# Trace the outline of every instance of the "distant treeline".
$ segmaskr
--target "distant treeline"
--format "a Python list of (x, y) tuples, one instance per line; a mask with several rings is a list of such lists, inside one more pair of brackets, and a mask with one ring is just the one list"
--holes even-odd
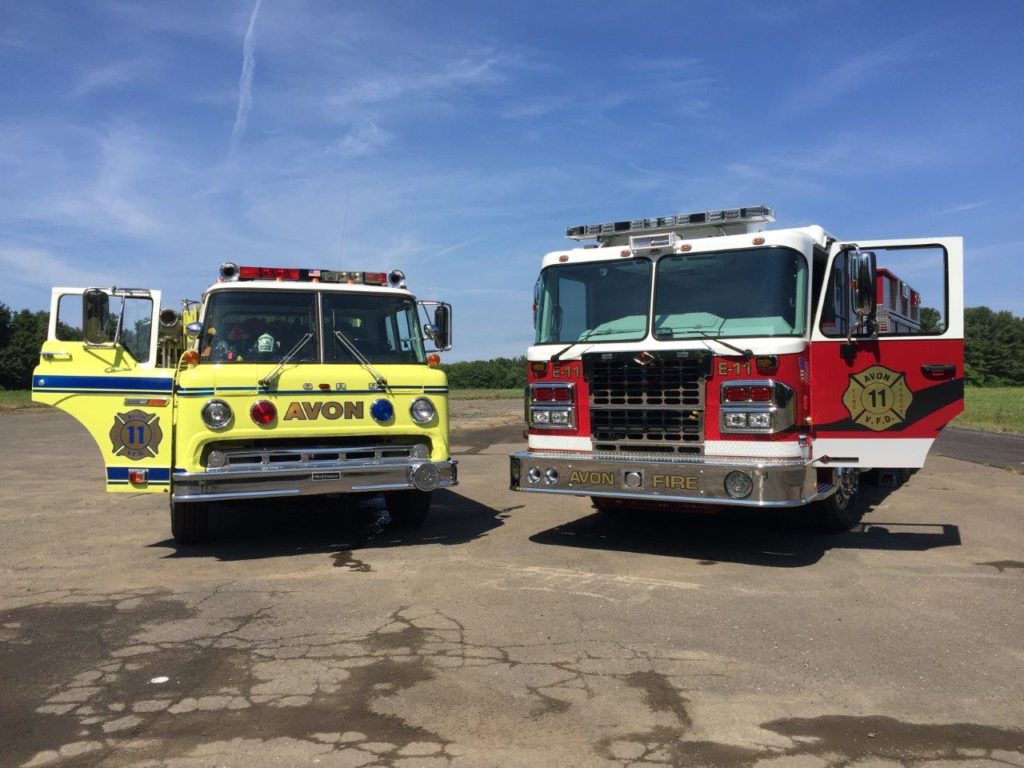
[[(978, 386), (1024, 386), (1024, 319), (1006, 311), (995, 312), (985, 306), (965, 309), (965, 376), (967, 384)], [(24, 310), (14, 312), (0, 302), (0, 389), (28, 389), (31, 385), (31, 374), (39, 359), (39, 352), (47, 332), (49, 312)], [(443, 364), (452, 388), (512, 389), (524, 387), (526, 383), (526, 363), (523, 357)]]
[(526, 388), (526, 357), (516, 358), (498, 358), (493, 360), (449, 363), (442, 366), (448, 378), (450, 387), (454, 389), (503, 389)]

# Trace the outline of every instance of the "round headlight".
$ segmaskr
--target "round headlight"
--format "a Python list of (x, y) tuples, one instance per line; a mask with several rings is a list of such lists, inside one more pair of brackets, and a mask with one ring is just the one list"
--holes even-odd
[(204, 424), (209, 428), (215, 430), (221, 430), (227, 428), (233, 422), (233, 413), (228, 403), (222, 400), (211, 400), (204, 405), (202, 409), (201, 414)]
[(390, 401), (383, 399), (378, 399), (371, 404), (370, 409), (370, 413), (373, 419), (381, 424), (389, 421), (394, 417), (394, 408)]
[(410, 412), (411, 416), (414, 421), (419, 424), (424, 424), (428, 423), (434, 419), (436, 415), (436, 410), (432, 402), (426, 398), (418, 398), (411, 403)]

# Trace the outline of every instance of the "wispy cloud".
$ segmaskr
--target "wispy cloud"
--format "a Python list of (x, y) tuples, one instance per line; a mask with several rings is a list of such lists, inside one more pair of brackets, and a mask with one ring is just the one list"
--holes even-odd
[(148, 73), (152, 68), (152, 62), (144, 59), (133, 59), (131, 60), (119, 61), (89, 70), (82, 75), (73, 90), (75, 96), (82, 97), (90, 95), (95, 92), (119, 87), (137, 81)]
[(249, 115), (252, 109), (253, 85), (255, 69), (255, 52), (256, 46), (255, 27), (262, 0), (256, 0), (253, 9), (243, 43), (243, 60), (242, 71), (239, 82), (238, 102), (236, 116), (232, 130), (229, 148), (229, 157), (234, 155), (241, 140), (247, 129)]
[(415, 69), (405, 69), (347, 84), (342, 91), (329, 98), (329, 105), (346, 113), (362, 108), (413, 99), (419, 101), (427, 100), (465, 88), (482, 86), (496, 83), (503, 79), (502, 68), (504, 61), (492, 52), (482, 52), (444, 63), (436, 67), (427, 66)]
[(6, 283), (13, 283), (36, 289), (48, 288), (54, 285), (97, 285), (111, 283), (110, 275), (99, 271), (80, 269), (72, 263), (54, 255), (48, 250), (16, 246), (0, 245), (0, 267), (3, 271)]
[(344, 159), (350, 159), (368, 155), (388, 144), (394, 138), (391, 133), (382, 129), (375, 123), (371, 121), (355, 126), (333, 144), (329, 151)]
[(988, 205), (988, 201), (977, 201), (950, 206), (936, 211), (937, 215), (949, 215), (967, 212), (982, 208)]

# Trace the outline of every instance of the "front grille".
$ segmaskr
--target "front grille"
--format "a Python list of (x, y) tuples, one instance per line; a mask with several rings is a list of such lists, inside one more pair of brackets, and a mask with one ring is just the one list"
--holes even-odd
[(699, 454), (703, 451), (704, 399), (705, 381), (710, 369), (710, 353), (695, 351), (653, 353), (605, 353), (585, 358), (585, 374), (589, 382), (592, 443), (595, 451), (666, 454)]
[[(301, 469), (332, 465), (355, 460), (378, 463), (391, 459), (406, 460), (412, 456), (414, 447), (420, 445), (418, 455), (430, 456), (430, 441), (410, 439), (378, 440), (365, 436), (361, 438), (350, 438), (314, 444), (298, 439), (246, 441), (213, 443), (208, 446), (204, 452), (202, 462), (208, 471), (243, 468), (260, 469)], [(218, 451), (222, 454), (221, 465), (216, 467), (209, 466), (209, 456), (212, 451)]]

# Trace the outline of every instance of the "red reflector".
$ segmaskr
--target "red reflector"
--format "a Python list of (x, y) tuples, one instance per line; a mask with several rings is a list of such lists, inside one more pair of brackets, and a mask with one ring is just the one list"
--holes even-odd
[(772, 398), (772, 387), (762, 385), (750, 386), (750, 400), (759, 402), (770, 401)]
[(730, 387), (725, 389), (725, 400), (732, 402), (739, 402), (749, 400), (749, 391), (747, 387)]
[(145, 485), (148, 481), (148, 470), (144, 469), (129, 469), (128, 478), (131, 485)]
[(269, 425), (275, 420), (277, 413), (276, 408), (272, 402), (263, 400), (265, 401), (258, 401), (251, 406), (250, 411), (250, 415), (255, 424), (262, 425)]
[(384, 285), (387, 281), (387, 274), (382, 272), (381, 273), (373, 272), (366, 272), (364, 275), (364, 283), (369, 284)]
[(778, 370), (779, 362), (778, 357), (773, 355), (767, 356), (758, 356), (755, 360), (755, 365), (758, 373), (764, 375), (773, 375)]

